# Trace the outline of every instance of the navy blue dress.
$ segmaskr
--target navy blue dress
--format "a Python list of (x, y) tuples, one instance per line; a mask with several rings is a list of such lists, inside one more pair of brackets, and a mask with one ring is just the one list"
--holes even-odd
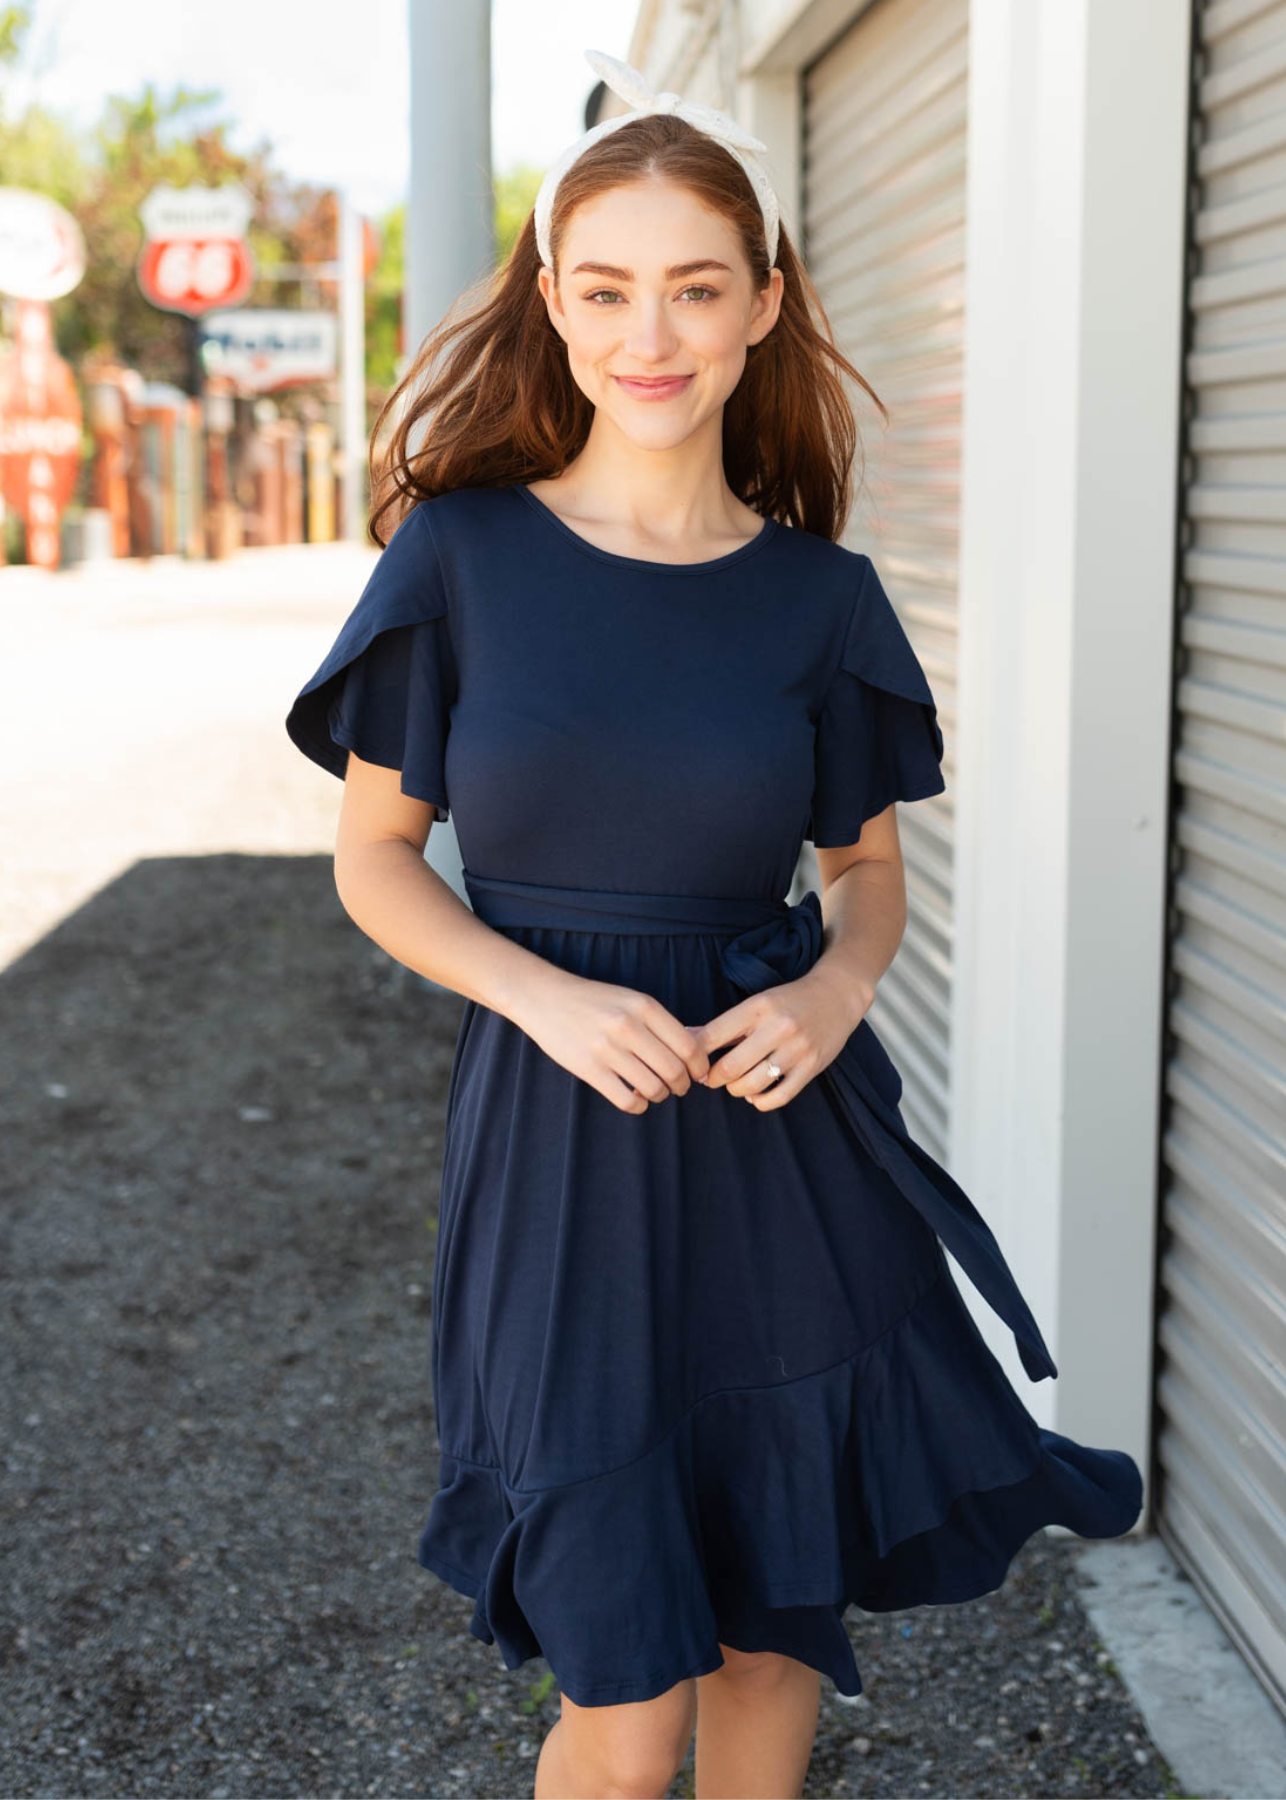
[[(1018, 1548), (1047, 1521), (1097, 1539), (1126, 1533), (1142, 1511), (1141, 1472), (1125, 1451), (1088, 1447), (1036, 1424), (983, 1339), (956, 1283), (947, 1250), (1011, 1329), (1033, 1380), (1058, 1373), (993, 1235), (955, 1181), (905, 1131), (899, 1074), (865, 1020), (834, 1062), (788, 1104), (770, 1113), (700, 1084), (637, 1115), (622, 1112), (497, 1012), (466, 1000), (450, 1078), (433, 1289), (432, 1376), (441, 1472), (417, 1546), (419, 1563), (476, 1602), (469, 1629), (513, 1667), (542, 1654), (568, 1697), (584, 1706), (645, 1700), (721, 1665), (720, 1644), (793, 1655), (854, 1695), (862, 1684), (842, 1615), (967, 1600), (999, 1587)], [(677, 567), (593, 547), (521, 484), (455, 490), (418, 505), (397, 528), (322, 665), (297, 695), (285, 725), (300, 750), (341, 777), (350, 751), (401, 773), (400, 788), (454, 819), (470, 902), (484, 922), (564, 969), (653, 994), (684, 1024), (701, 1024), (761, 987), (802, 975), (823, 949), (818, 894), (786, 904), (802, 843), (845, 846), (886, 806), (942, 792), (942, 737), (929, 685), (869, 557), (772, 520), (731, 554)]]

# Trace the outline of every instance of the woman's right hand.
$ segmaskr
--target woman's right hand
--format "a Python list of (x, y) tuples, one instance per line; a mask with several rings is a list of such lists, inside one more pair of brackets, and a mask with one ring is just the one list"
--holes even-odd
[(711, 1064), (695, 1033), (675, 1018), (661, 1002), (641, 991), (559, 970), (556, 979), (543, 979), (511, 1017), (554, 1061), (592, 1086), (623, 1112), (641, 1114), (658, 1101), (688, 1092), (693, 1080), (704, 1083)]

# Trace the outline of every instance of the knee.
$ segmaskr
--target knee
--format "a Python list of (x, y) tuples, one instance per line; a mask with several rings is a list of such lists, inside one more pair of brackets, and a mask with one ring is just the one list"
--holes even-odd
[(684, 1752), (675, 1754), (656, 1746), (640, 1746), (608, 1752), (601, 1760), (593, 1791), (604, 1800), (658, 1800), (667, 1793), (682, 1762)]
[[(602, 1800), (656, 1800), (667, 1793), (686, 1754), (695, 1726), (696, 1692), (685, 1692), (681, 1707), (673, 1694), (644, 1704), (650, 1714), (644, 1722), (632, 1716), (626, 1721), (586, 1719), (581, 1709), (570, 1708), (564, 1695), (561, 1726), (571, 1733), (568, 1749), (584, 1787), (575, 1791), (591, 1792)], [(602, 1709), (612, 1713), (638, 1713), (638, 1706)]]
[(602, 1800), (658, 1800), (665, 1795), (672, 1783), (678, 1766), (666, 1767), (658, 1760), (627, 1765), (614, 1763), (611, 1770), (595, 1788), (595, 1793), (602, 1796)]
[(793, 1659), (782, 1654), (768, 1651), (746, 1652), (721, 1643), (719, 1647), (724, 1659), (723, 1666), (713, 1673), (721, 1681), (750, 1693), (771, 1689), (781, 1684), (799, 1666)]

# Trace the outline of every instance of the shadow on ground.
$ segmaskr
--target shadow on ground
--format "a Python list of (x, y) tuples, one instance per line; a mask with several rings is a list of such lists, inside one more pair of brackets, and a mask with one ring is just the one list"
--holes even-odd
[[(538, 1745), (557, 1714), (558, 1692), (541, 1660), (512, 1672), (466, 1630), (472, 1607), (414, 1561), (436, 1473), (429, 1362), (432, 1263), (445, 1096), (462, 1001), (419, 982), (361, 934), (339, 907), (328, 857), (215, 856), (142, 860), (0, 974), (0, 1277), (5, 1305), (2, 1415), (5, 1445), (0, 1744), (6, 1795), (530, 1795)], [(826, 1692), (808, 1794), (1158, 1795), (1173, 1791), (1163, 1765), (1075, 1599), (1075, 1543), (1036, 1537), (1021, 1552), (1002, 1591), (972, 1605), (849, 1619), (867, 1692), (854, 1704)], [(672, 1793), (692, 1793), (691, 1756)]]

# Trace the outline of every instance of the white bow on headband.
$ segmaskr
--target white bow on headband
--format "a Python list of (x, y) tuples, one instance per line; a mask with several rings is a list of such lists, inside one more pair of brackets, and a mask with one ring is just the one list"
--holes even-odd
[(671, 112), (722, 142), (743, 167), (755, 191), (763, 216), (769, 265), (775, 265), (779, 232), (779, 209), (775, 191), (758, 158), (768, 146), (723, 113), (667, 90), (653, 94), (639, 70), (604, 52), (588, 48), (583, 52), (591, 67), (614, 92), (631, 104), (632, 111), (601, 120), (565, 149), (547, 172), (538, 191), (534, 208), (536, 240), (543, 264), (553, 268), (549, 234), (555, 192), (561, 178), (585, 150), (611, 131), (639, 116)]

